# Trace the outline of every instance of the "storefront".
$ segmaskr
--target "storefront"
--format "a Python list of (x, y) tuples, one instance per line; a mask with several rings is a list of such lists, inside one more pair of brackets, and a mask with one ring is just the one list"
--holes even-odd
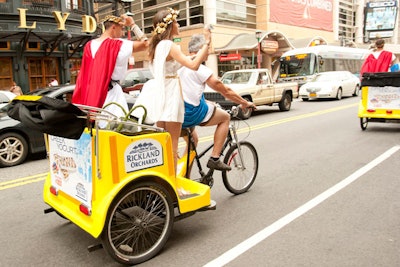
[(81, 64), (81, 55), (83, 46), (98, 33), (95, 19), (89, 15), (92, 7), (76, 1), (69, 2), (52, 0), (42, 1), (37, 0), (29, 1), (0, 1), (0, 90), (9, 89), (13, 80), (21, 87), (24, 93), (46, 86), (54, 79), (60, 83), (74, 83)]

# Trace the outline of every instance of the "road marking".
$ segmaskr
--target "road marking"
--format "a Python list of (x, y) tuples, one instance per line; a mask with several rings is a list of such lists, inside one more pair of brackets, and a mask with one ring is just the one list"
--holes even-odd
[(46, 177), (48, 173), (42, 173), (44, 174), (39, 174), (31, 176), (15, 179), (9, 181), (3, 182), (0, 183), (0, 190), (2, 190), (20, 186), (23, 185), (41, 181), (43, 181)]
[(241, 243), (234, 247), (215, 259), (203, 266), (205, 267), (211, 267), (222, 266), (230, 262), (251, 248), (264, 240), (268, 237), (281, 229), (288, 224), (315, 207), (353, 182), (387, 159), (395, 153), (400, 150), (400, 145), (391, 148), (369, 163), (356, 171), (352, 174), (343, 180), (319, 195), (285, 216), (281, 218), (262, 230)]

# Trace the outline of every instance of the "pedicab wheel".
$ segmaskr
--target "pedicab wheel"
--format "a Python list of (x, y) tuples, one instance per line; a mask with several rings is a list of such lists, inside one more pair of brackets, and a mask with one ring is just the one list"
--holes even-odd
[[(257, 175), (258, 169), (258, 155), (256, 150), (252, 144), (246, 141), (241, 141), (243, 142), (239, 142), (240, 154), (238, 149), (238, 145), (236, 144), (231, 147), (226, 154), (223, 162), (233, 168), (229, 171), (222, 171), (222, 177), (224, 185), (228, 191), (235, 195), (244, 193), (251, 187), (255, 180)], [(240, 156), (242, 156), (242, 160), (240, 160)]]
[(363, 117), (361, 118), (360, 119), (360, 124), (361, 128), (363, 131), (367, 129), (368, 123), (368, 119)]
[(103, 246), (106, 250), (117, 262), (128, 265), (138, 264), (148, 260), (158, 254), (167, 241), (172, 230), (174, 217), (172, 199), (167, 190), (157, 183), (151, 182), (144, 182), (132, 186), (122, 191), (114, 200), (108, 211), (106, 222), (101, 237)]

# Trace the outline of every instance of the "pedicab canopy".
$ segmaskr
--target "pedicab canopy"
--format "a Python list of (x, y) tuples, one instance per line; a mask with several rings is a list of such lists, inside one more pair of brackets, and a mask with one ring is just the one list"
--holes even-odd
[(11, 102), (7, 113), (12, 118), (22, 122), (26, 127), (45, 133), (71, 139), (79, 139), (83, 131), (87, 124), (86, 113), (79, 109), (79, 108), (68, 102), (44, 96), (22, 95), (23, 96), (18, 96)]

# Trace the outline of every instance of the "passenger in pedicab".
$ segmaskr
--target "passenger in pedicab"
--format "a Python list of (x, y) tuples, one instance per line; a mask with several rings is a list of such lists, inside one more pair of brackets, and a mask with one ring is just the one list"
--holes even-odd
[(172, 41), (175, 36), (179, 35), (179, 26), (177, 18), (180, 12), (171, 8), (158, 11), (153, 18), (153, 35), (149, 47), (149, 52), (150, 68), (155, 79), (146, 82), (139, 97), (134, 105), (141, 104), (147, 108), (147, 115), (158, 127), (163, 128), (170, 133), (172, 141), (172, 148), (174, 156), (174, 165), (176, 171), (178, 152), (178, 142), (184, 117), (184, 103), (182, 95), (182, 90), (177, 70), (183, 66), (197, 70), (202, 62), (207, 58), (209, 44), (211, 40), (211, 35), (209, 30), (205, 32), (207, 42), (203, 46), (195, 59), (188, 58), (181, 50), (179, 46)]
[(384, 39), (379, 38), (375, 42), (375, 46), (373, 51), (365, 60), (361, 68), (360, 74), (360, 78), (362, 78), (363, 73), (367, 73), (367, 72), (371, 73), (378, 72), (388, 72), (393, 62), (395, 61), (396, 57), (392, 52), (384, 50), (384, 47), (385, 43)]
[[(78, 76), (75, 89), (72, 98), (72, 103), (96, 107), (101, 108), (112, 102), (117, 103), (128, 112), (128, 107), (127, 102), (119, 82), (124, 77), (127, 70), (128, 61), (133, 52), (142, 51), (148, 49), (148, 41), (146, 37), (135, 24), (133, 18), (126, 15), (120, 17), (109, 15), (102, 21), (103, 32), (99, 38), (91, 40), (85, 45), (83, 55), (81, 69)], [(128, 27), (133, 30), (138, 40), (133, 41), (122, 39), (124, 27)], [(118, 117), (122, 117), (126, 114), (117, 106), (111, 105), (105, 109)]]
[[(214, 145), (207, 167), (218, 170), (229, 170), (232, 168), (219, 159), (222, 148), (229, 130), (230, 116), (226, 111), (218, 107), (213, 102), (205, 100), (204, 91), (207, 85), (214, 90), (220, 93), (225, 97), (240, 105), (244, 108), (249, 108), (256, 109), (256, 106), (251, 102), (247, 101), (230, 88), (222, 83), (213, 73), (211, 69), (202, 64), (197, 71), (182, 67), (178, 72), (181, 80), (185, 109), (183, 128), (191, 128), (193, 138), (196, 145), (198, 140), (198, 136), (194, 126), (217, 126), (214, 135)], [(204, 35), (193, 35), (188, 45), (190, 57), (194, 58), (205, 43)]]

